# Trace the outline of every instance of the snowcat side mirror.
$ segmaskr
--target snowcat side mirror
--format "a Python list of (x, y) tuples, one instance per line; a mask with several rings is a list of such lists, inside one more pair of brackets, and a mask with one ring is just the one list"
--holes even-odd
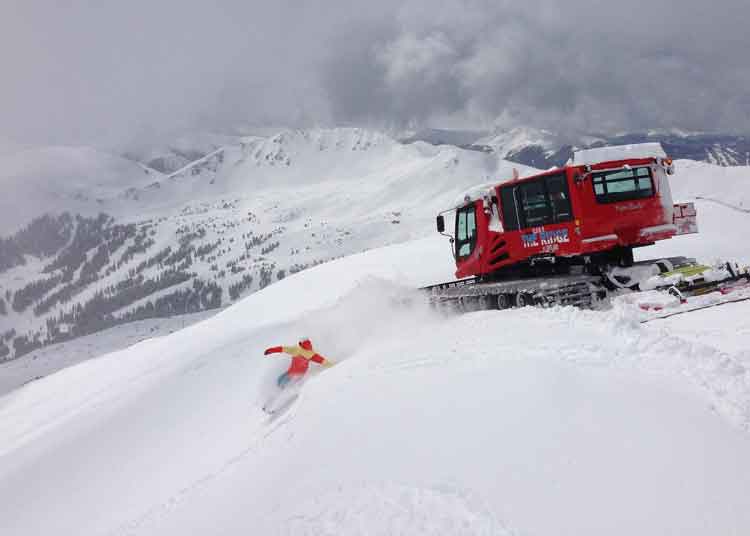
[(444, 233), (445, 229), (445, 223), (443, 215), (438, 215), (436, 219), (436, 224), (438, 233)]

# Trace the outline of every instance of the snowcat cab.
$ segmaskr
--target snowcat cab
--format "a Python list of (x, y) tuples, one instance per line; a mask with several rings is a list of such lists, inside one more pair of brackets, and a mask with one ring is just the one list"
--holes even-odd
[[(524, 178), (516, 176), (506, 182), (478, 187), (467, 193), (455, 208), (454, 233), (452, 239), (458, 278), (474, 277), (496, 279), (509, 275), (534, 275), (540, 273), (567, 273), (573, 265), (583, 266), (592, 274), (604, 266), (633, 264), (633, 248), (646, 246), (679, 234), (697, 232), (693, 204), (673, 205), (668, 176), (674, 173), (673, 163), (658, 142), (578, 151), (567, 165)], [(445, 224), (442, 214), (437, 219), (438, 232), (445, 233)]]

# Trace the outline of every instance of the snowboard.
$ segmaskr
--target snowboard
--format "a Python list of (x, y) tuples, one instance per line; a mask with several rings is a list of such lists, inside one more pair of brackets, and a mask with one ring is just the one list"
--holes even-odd
[(293, 395), (286, 398), (280, 402), (273, 400), (266, 404), (263, 408), (263, 410), (272, 420), (280, 416), (286, 412), (294, 403), (299, 397), (299, 393)]
[(290, 408), (299, 397), (301, 388), (304, 382), (300, 381), (281, 390), (273, 395), (262, 407), (263, 411), (273, 418), (277, 417)]

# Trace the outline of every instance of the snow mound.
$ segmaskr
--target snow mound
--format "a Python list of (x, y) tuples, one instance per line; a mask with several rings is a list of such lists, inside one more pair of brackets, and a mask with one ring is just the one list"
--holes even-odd
[(487, 507), (469, 494), (449, 489), (416, 487), (387, 482), (381, 483), (363, 482), (339, 487), (292, 508), (290, 512), (284, 512), (285, 520), (266, 529), (265, 534), (322, 536), (329, 535), (400, 535), (511, 536), (511, 532), (504, 527)]

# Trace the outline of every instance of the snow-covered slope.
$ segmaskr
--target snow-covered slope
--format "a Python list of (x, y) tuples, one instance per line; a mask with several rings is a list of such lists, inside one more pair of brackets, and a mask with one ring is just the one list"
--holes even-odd
[(710, 200), (716, 203), (721, 203), (728, 207), (732, 207), (750, 214), (750, 167), (737, 166), (733, 167), (722, 167), (700, 162), (685, 160), (676, 161), (677, 174), (671, 182), (673, 190), (678, 196)]
[(720, 166), (748, 166), (750, 161), (750, 140), (748, 136), (732, 134), (714, 134), (695, 132), (686, 132), (674, 129), (656, 130), (645, 132), (621, 133), (610, 135), (594, 135), (578, 134), (565, 130), (555, 132), (525, 127), (510, 129), (498, 128), (491, 134), (482, 138), (475, 142), (476, 147), (488, 147), (511, 161), (544, 169), (554, 166), (562, 165), (570, 159), (575, 148), (627, 145), (645, 143), (660, 143), (671, 157), (677, 159), (700, 161)]
[[(433, 237), (354, 255), (297, 274), (260, 291), (208, 320), (168, 336), (154, 338), (34, 381), (0, 399), (0, 531), (4, 534), (168, 534), (201, 533), (312, 534), (665, 534), (744, 533), (750, 526), (750, 463), (746, 455), (750, 446), (750, 306), (737, 304), (640, 325), (640, 311), (623, 299), (607, 312), (529, 309), (443, 316), (426, 308), (411, 288), (451, 277), (453, 266), (444, 238)], [(672, 183), (678, 200), (693, 200), (708, 177), (727, 179), (712, 190), (717, 202), (697, 198), (701, 234), (679, 237), (640, 251), (645, 256), (684, 254), (708, 260), (715, 256), (750, 261), (744, 234), (748, 215), (726, 205), (748, 188), (737, 171), (679, 161)], [(319, 351), (339, 363), (311, 379), (288, 412), (273, 423), (260, 411), (286, 361), (262, 356), (263, 347), (292, 342), (302, 334), (312, 337)]]
[(168, 318), (156, 318), (126, 323), (91, 335), (81, 337), (65, 342), (48, 346), (16, 359), (0, 364), (0, 397), (25, 384), (86, 360), (129, 347), (141, 341), (177, 331), (213, 315), (216, 311), (211, 310), (193, 314), (176, 315)]
[(241, 137), (237, 135), (221, 134), (208, 131), (187, 131), (175, 135), (167, 142), (156, 143), (140, 142), (134, 142), (124, 152), (126, 157), (136, 161), (141, 162), (162, 173), (169, 174), (202, 157), (224, 146), (236, 144)]
[(484, 145), (490, 147), (495, 152), (504, 156), (510, 154), (517, 152), (529, 146), (538, 146), (550, 151), (554, 151), (562, 142), (559, 136), (549, 131), (540, 129), (516, 127), (509, 129), (497, 129), (486, 136), (481, 138), (475, 142), (478, 145)]
[[(0, 337), (16, 328), (16, 334), (7, 338), (7, 348), (14, 347), (15, 338), (24, 336), (15, 355), (26, 353), (38, 345), (103, 328), (122, 321), (222, 306), (289, 274), (344, 255), (433, 233), (435, 213), (451, 204), (457, 193), (475, 184), (510, 177), (514, 167), (530, 170), (491, 155), (448, 146), (436, 147), (423, 143), (404, 145), (378, 132), (353, 129), (285, 131), (270, 137), (248, 136), (235, 145), (222, 147), (167, 176), (150, 171), (124, 159), (116, 160), (118, 173), (108, 172), (101, 159), (81, 160), (81, 168), (62, 166), (55, 182), (34, 168), (53, 169), (60, 150), (43, 151), (22, 166), (24, 181), (39, 177), (44, 198), (55, 206), (86, 214), (106, 213), (114, 219), (71, 224), (70, 246), (41, 260), (26, 254), (26, 262), (0, 274), (0, 300), (6, 299), (8, 315), (0, 315)], [(56, 335), (60, 314), (68, 331)], [(75, 305), (82, 304), (87, 312), (76, 316)], [(95, 300), (105, 292), (106, 308)], [(131, 281), (142, 278), (134, 291)], [(69, 150), (61, 152), (76, 163)], [(52, 265), (55, 255), (63, 261)], [(0, 273), (3, 259), (0, 241)]]
[[(302, 272), (269, 287), (206, 321), (30, 383), (0, 401), (0, 530), (4, 534), (407, 534), (721, 534), (741, 534), (750, 527), (750, 434), (750, 373), (746, 352), (683, 336), (679, 317), (658, 325), (638, 324), (636, 313), (624, 305), (609, 312), (529, 309), (443, 316), (426, 308), (408, 289), (451, 275), (452, 267), (444, 239), (435, 237), (355, 255)], [(303, 333), (313, 339), (318, 351), (339, 363), (305, 383), (299, 401), (272, 423), (260, 410), (286, 360), (262, 356), (264, 347), (293, 341)], [(721, 336), (740, 345), (749, 337), (729, 322)], [(748, 314), (747, 306), (725, 314)]]

